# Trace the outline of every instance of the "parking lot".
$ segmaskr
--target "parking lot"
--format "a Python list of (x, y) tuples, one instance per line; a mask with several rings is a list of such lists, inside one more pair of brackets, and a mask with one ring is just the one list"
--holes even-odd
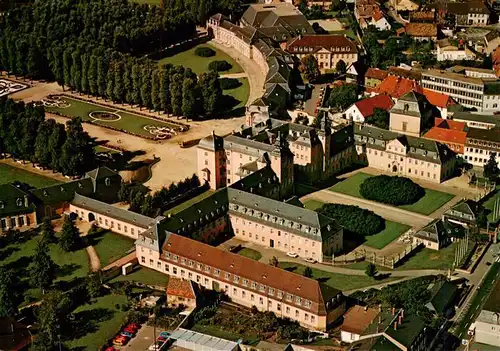
[(315, 84), (313, 89), (311, 93), (311, 98), (306, 101), (305, 102), (305, 109), (304, 111), (309, 115), (316, 116), (315, 109), (316, 111), (318, 100), (320, 99), (321, 89), (327, 85), (328, 84)]
[[(133, 338), (129, 339), (126, 345), (120, 346), (112, 346), (115, 350), (119, 350), (142, 351), (149, 350), (154, 341), (158, 338), (163, 331), (162, 329), (156, 328), (143, 324), (141, 328), (137, 332)], [(111, 346), (109, 349), (111, 350)]]

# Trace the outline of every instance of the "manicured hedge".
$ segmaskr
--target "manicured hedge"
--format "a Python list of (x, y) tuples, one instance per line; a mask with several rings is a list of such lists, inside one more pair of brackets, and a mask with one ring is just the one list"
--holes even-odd
[(376, 214), (368, 210), (360, 208), (361, 207), (351, 205), (333, 204), (325, 204), (317, 211), (320, 213), (336, 220), (338, 224), (351, 232), (365, 236), (373, 235), (383, 230), (385, 226), (385, 220)]
[(396, 176), (381, 175), (368, 178), (360, 185), (360, 193), (364, 198), (397, 206), (402, 205), (412, 204), (416, 202), (425, 195), (425, 189), (408, 178)]
[(231, 69), (232, 67), (232, 65), (226, 61), (225, 60), (219, 61), (215, 60), (217, 61), (212, 61), (208, 66), (209, 69), (212, 70), (219, 72), (220, 71), (227, 71)]
[(211, 57), (216, 55), (215, 49), (214, 51), (213, 49), (206, 47), (199, 47), (195, 49), (195, 55), (202, 57)]
[(241, 86), (242, 84), (238, 79), (232, 78), (221, 78), (219, 79), (220, 87), (224, 90), (228, 90), (237, 88)]

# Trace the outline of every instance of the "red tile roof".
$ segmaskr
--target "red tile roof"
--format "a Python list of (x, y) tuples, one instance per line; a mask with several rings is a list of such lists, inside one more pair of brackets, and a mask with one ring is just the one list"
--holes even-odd
[[(275, 297), (278, 290), (285, 293), (283, 297), (290, 295), (301, 297), (302, 301), (309, 300), (312, 304), (310, 308), (311, 312), (321, 315), (326, 315), (327, 311), (326, 303), (337, 296), (342, 296), (340, 291), (329, 287), (315, 280), (267, 264), (252, 260), (240, 255), (231, 253), (176, 234), (170, 234), (163, 246), (161, 260), (172, 263), (174, 254), (178, 256), (176, 264), (180, 265), (192, 270), (196, 270), (196, 262), (203, 265), (201, 272), (205, 275), (209, 275), (220, 281), (227, 281), (234, 285), (234, 278), (238, 277), (240, 285), (247, 278), (246, 289), (264, 295), (271, 294), (268, 288), (273, 288)], [(193, 266), (189, 265), (189, 261), (194, 261)], [(301, 309), (308, 309), (301, 304)], [(250, 284), (256, 282), (255, 288)], [(293, 305), (297, 300), (293, 298)], [(186, 258), (185, 262), (180, 258)], [(229, 276), (225, 277), (227, 272)]]
[(442, 108), (448, 107), (452, 105), (455, 105), (455, 101), (448, 95), (442, 93), (436, 92), (426, 89), (422, 89), (422, 92), (430, 103), (435, 106)]
[(453, 130), (460, 131), (465, 131), (466, 125), (466, 123), (452, 120), (449, 119), (435, 118), (435, 121), (434, 126), (440, 128)]
[(384, 17), (382, 12), (378, 9), (377, 9), (374, 11), (373, 18), (375, 21), (378, 21)]
[(181, 279), (174, 277), (170, 277), (168, 283), (166, 293), (167, 291), (167, 295), (178, 296), (189, 299), (195, 299), (194, 291), (190, 281)]
[(320, 50), (322, 48), (332, 51), (344, 53), (357, 53), (357, 48), (355, 43), (343, 35), (338, 35), (329, 34), (325, 35), (307, 35), (299, 36), (291, 40), (288, 44), (287, 49), (291, 52), (296, 52), (299, 47), (314, 47), (314, 51)]
[(358, 101), (354, 104), (365, 118), (371, 116), (374, 112), (376, 108), (385, 110), (389, 110), (393, 105), (392, 99), (386, 95), (376, 95), (376, 96)]
[(378, 94), (385, 94), (395, 99), (397, 99), (418, 87), (418, 85), (415, 81), (404, 78), (393, 76), (388, 76), (376, 87), (375, 92)]
[(437, 37), (437, 25), (433, 23), (406, 23), (405, 26), (405, 31), (409, 36), (420, 37)]
[(372, 308), (368, 308), (361, 306), (357, 305), (350, 308), (345, 314), (343, 323), (340, 330), (360, 335), (363, 333), (376, 318), (380, 312), (376, 309)]
[(381, 80), (381, 81), (385, 79), (388, 75), (388, 72), (384, 70), (376, 68), (369, 68), (366, 73), (365, 76), (365, 78), (369, 78)]
[(424, 136), (424, 138), (440, 142), (447, 143), (453, 143), (457, 144), (464, 145), (466, 141), (467, 132), (463, 131), (459, 131), (455, 130), (436, 127), (432, 127)]

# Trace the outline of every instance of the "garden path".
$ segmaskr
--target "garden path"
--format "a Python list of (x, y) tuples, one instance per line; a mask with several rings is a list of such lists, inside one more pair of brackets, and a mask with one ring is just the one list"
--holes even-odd
[(220, 74), (220, 78), (234, 78), (232, 79), (244, 78), (248, 76), (248, 74), (246, 73), (229, 73), (227, 74)]
[[(100, 259), (95, 248), (92, 246), (86, 246), (85, 248), (88, 256), (89, 258), (90, 268), (92, 272), (96, 272), (100, 270), (101, 270), (101, 264)], [(85, 237), (88, 233), (88, 231), (91, 227), (91, 223), (86, 222), (78, 220), (75, 223), (81, 234), (81, 237)]]

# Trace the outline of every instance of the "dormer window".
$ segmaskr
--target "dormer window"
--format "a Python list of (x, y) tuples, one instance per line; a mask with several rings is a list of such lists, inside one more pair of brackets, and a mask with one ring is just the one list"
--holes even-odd
[(111, 181), (109, 177), (105, 178), (105, 184), (106, 186), (110, 186), (111, 185)]
[(4, 202), (2, 201), (0, 201), (0, 209), (3, 209), (4, 207)]
[(43, 194), (44, 196), (48, 196), (48, 192), (45, 190), (43, 190)]
[(16, 203), (18, 207), (22, 207), (23, 205), (23, 199), (21, 198), (17, 198), (16, 201)]

